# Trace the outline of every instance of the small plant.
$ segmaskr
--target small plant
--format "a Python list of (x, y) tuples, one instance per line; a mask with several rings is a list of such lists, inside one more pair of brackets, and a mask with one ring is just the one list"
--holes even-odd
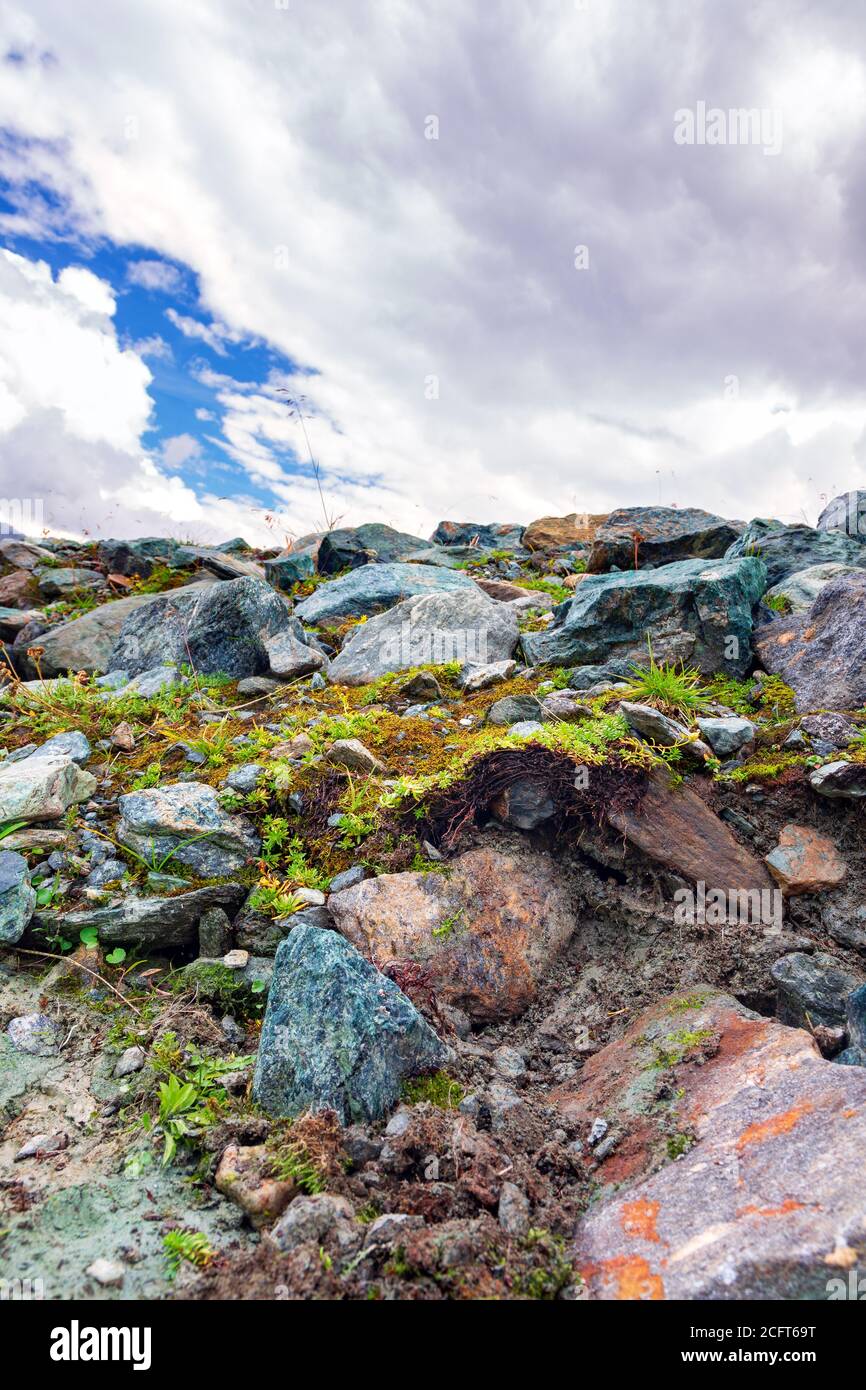
[(706, 703), (710, 695), (708, 688), (703, 685), (700, 673), (695, 668), (686, 668), (681, 661), (678, 666), (655, 662), (649, 637), (647, 641), (649, 660), (648, 668), (632, 665), (633, 678), (627, 691), (621, 692), (626, 700), (647, 704), (674, 715), (689, 716)]
[(790, 600), (787, 595), (766, 593), (763, 597), (762, 601), (766, 607), (782, 614), (787, 614), (791, 612), (792, 605)]
[(281, 1181), (292, 1181), (307, 1195), (317, 1195), (325, 1191), (326, 1185), (323, 1176), (302, 1140), (290, 1134), (287, 1138), (283, 1135), (272, 1136), (267, 1142), (270, 1167), (275, 1177)]
[(410, 1105), (427, 1102), (445, 1110), (456, 1109), (465, 1097), (465, 1091), (462, 1084), (441, 1070), (431, 1075), (407, 1080), (403, 1086), (403, 1096)]
[(174, 1279), (182, 1263), (187, 1262), (200, 1269), (206, 1267), (214, 1257), (215, 1253), (204, 1233), (191, 1230), (175, 1230), (167, 1233), (163, 1238), (163, 1245), (168, 1264), (168, 1278)]
[(257, 911), (269, 914), (278, 920), (287, 918), (302, 910), (306, 904), (293, 890), (295, 886), (287, 879), (281, 880), (276, 875), (264, 873), (250, 896), (249, 903), (250, 907)]

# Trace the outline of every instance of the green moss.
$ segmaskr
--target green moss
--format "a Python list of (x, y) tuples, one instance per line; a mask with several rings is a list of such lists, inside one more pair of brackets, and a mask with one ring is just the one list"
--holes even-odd
[(445, 1072), (441, 1070), (431, 1075), (407, 1080), (403, 1086), (403, 1096), (410, 1105), (427, 1102), (445, 1110), (456, 1109), (464, 1098), (465, 1091), (461, 1083), (452, 1078)]
[(682, 1030), (667, 1034), (662, 1040), (640, 1039), (641, 1043), (652, 1047), (652, 1056), (646, 1067), (647, 1070), (667, 1070), (680, 1064), (690, 1052), (700, 1048), (704, 1044), (713, 1040), (716, 1036), (710, 1028), (696, 1031)]

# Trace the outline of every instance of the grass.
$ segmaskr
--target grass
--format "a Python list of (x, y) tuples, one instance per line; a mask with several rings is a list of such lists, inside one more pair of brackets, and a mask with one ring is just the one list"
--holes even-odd
[(704, 706), (710, 698), (710, 690), (702, 681), (701, 673), (693, 668), (687, 668), (681, 661), (678, 666), (656, 662), (648, 639), (649, 666), (645, 667), (632, 666), (633, 678), (628, 689), (622, 692), (622, 698), (651, 706), (669, 714), (688, 718)]
[(204, 1268), (211, 1262), (215, 1253), (204, 1233), (186, 1229), (168, 1232), (163, 1238), (163, 1247), (168, 1263), (168, 1276), (171, 1280), (176, 1276), (182, 1263), (187, 1262), (198, 1268)]

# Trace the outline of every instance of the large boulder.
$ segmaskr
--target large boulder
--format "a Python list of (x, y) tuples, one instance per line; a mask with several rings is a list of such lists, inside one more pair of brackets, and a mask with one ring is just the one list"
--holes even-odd
[(638, 567), (666, 565), (687, 558), (721, 558), (742, 530), (742, 525), (696, 508), (634, 507), (615, 510), (597, 527), (587, 564), (587, 572), (600, 573), (613, 569), (634, 569), (636, 548)]
[(97, 788), (96, 777), (81, 768), (68, 754), (50, 750), (46, 752), (38, 751), (26, 758), (0, 765), (0, 822), (58, 820), (72, 806), (88, 800)]
[(289, 592), (297, 582), (313, 577), (316, 567), (317, 545), (286, 552), (270, 559), (264, 561), (264, 570), (266, 579), (275, 588), (284, 592)]
[(253, 1088), (255, 1101), (271, 1114), (292, 1117), (306, 1110), (334, 1109), (342, 1123), (379, 1121), (398, 1102), (404, 1080), (419, 1073), (438, 1070), (451, 1054), (407, 997), (347, 942), (335, 933), (309, 926), (295, 928), (278, 948), (261, 1038)]
[(781, 677), (794, 690), (798, 712), (818, 709), (847, 710), (859, 708), (866, 702), (866, 571), (858, 571), (832, 581), (824, 587), (807, 612), (783, 616), (765, 609), (755, 635), (755, 647), (765, 670)]
[(259, 851), (260, 842), (251, 823), (244, 817), (223, 811), (215, 790), (206, 784), (183, 782), (129, 793), (120, 797), (118, 802), (121, 818), (117, 834), (118, 840), (135, 851), (154, 867), (163, 862), (185, 864), (204, 877), (224, 876), (240, 869)]
[(804, 570), (795, 572), (770, 588), (764, 596), (765, 601), (783, 599), (789, 612), (798, 613), (808, 610), (817, 597), (828, 584), (835, 579), (859, 572), (858, 567), (835, 562), (810, 566)]
[(866, 548), (861, 541), (837, 531), (818, 530), (805, 524), (786, 525), (775, 520), (755, 519), (750, 522), (740, 537), (735, 540), (726, 553), (726, 558), (733, 559), (742, 556), (757, 556), (764, 562), (767, 571), (768, 587), (774, 587), (793, 574), (811, 567), (833, 562), (858, 567), (866, 567)]
[(661, 1001), (632, 1022), (626, 1035), (584, 1063), (580, 1086), (558, 1096), (560, 1109), (580, 1128), (602, 1113), (611, 1120), (612, 1152), (593, 1173), (596, 1185), (607, 1191), (580, 1222), (576, 1235), (576, 1264), (592, 1298), (623, 1300), (803, 1300), (845, 1296), (848, 1270), (866, 1258), (862, 1195), (862, 1157), (866, 1135), (866, 1069), (824, 1061), (809, 1034), (758, 1016), (732, 999), (708, 989)]
[(684, 662), (707, 674), (720, 672), (740, 678), (750, 666), (753, 610), (767, 586), (764, 565), (753, 557), (734, 560), (685, 560), (656, 569), (587, 576), (571, 600), (556, 609), (554, 621), (545, 631), (524, 635), (522, 643), (528, 664), (567, 666), (604, 663), (613, 658), (636, 661), (646, 658), (648, 637), (657, 661)]
[(866, 490), (851, 490), (832, 499), (823, 509), (818, 519), (817, 528), (821, 530), (840, 531), (861, 540), (866, 540)]
[(517, 645), (519, 633), (517, 619), (508, 605), (491, 600), (472, 584), (453, 592), (435, 592), (405, 600), (350, 632), (340, 653), (331, 663), (330, 675), (333, 680), (352, 685), (368, 683), (387, 673), (430, 664), (440, 665), (452, 661), (474, 666), (508, 660)]
[(57, 932), (78, 934), (83, 928), (96, 927), (101, 944), (112, 945), (136, 943), (147, 949), (162, 950), (193, 946), (196, 942), (199, 922), (203, 915), (216, 906), (233, 912), (240, 908), (248, 892), (244, 886), (229, 883), (210, 886), (165, 897), (136, 897), (130, 894), (117, 904), (72, 912), (41, 915), (44, 922), (52, 928), (52, 934)]
[(40, 597), (44, 602), (66, 598), (75, 593), (90, 590), (96, 592), (106, 590), (106, 581), (100, 573), (88, 568), (78, 567), (55, 567), (39, 567), (33, 572), (37, 581)]
[(133, 676), (167, 663), (191, 665), (199, 674), (222, 674), (237, 678), (265, 674), (270, 669), (266, 643), (289, 625), (290, 613), (285, 601), (264, 579), (245, 577), (203, 587), (194, 586), (162, 594), (143, 611), (133, 611), (124, 623), (110, 657), (110, 668), (122, 670)]
[(370, 615), (391, 607), (402, 600), (433, 592), (467, 591), (473, 587), (474, 580), (464, 571), (407, 563), (366, 564), (321, 586), (295, 607), (296, 616), (304, 623), (315, 624)]
[(474, 546), (483, 549), (503, 549), (514, 550), (520, 548), (524, 531), (523, 527), (515, 523), (482, 523), (441, 521), (430, 537), (431, 543), (446, 546)]
[(32, 572), (22, 569), (18, 569), (0, 578), (0, 608), (8, 608), (32, 611), (39, 607), (40, 599), (39, 589)]
[(607, 521), (607, 515), (593, 515), (573, 513), (563, 517), (546, 516), (533, 521), (523, 532), (522, 547), (531, 552), (554, 552), (577, 547), (581, 549), (594, 538), (598, 527)]
[[(61, 676), (70, 672), (103, 673), (109, 669), (111, 656), (126, 620), (140, 609), (155, 604), (163, 595), (134, 595), (129, 597), (104, 603), (77, 619), (51, 628), (32, 643), (40, 649), (39, 669), (45, 677)], [(202, 583), (172, 590), (174, 599), (191, 592), (199, 596), (204, 587), (215, 582), (209, 578)], [(37, 672), (34, 663), (23, 659), (22, 663), (23, 673), (35, 676)], [(151, 666), (160, 665), (160, 659), (149, 662)]]
[(353, 568), (373, 562), (391, 562), (424, 548), (426, 543), (422, 538), (398, 531), (386, 525), (375, 523), (369, 523), (357, 527), (336, 529), (324, 534), (319, 544), (317, 558), (317, 567), (321, 574), (336, 574), (347, 568)]
[(552, 857), (539, 853), (523, 856), (476, 848), (450, 861), (448, 875), (418, 872), (379, 875), (330, 896), (328, 904), (336, 929), (367, 957), (383, 967), (390, 962), (417, 962), (430, 973), (433, 989), (442, 1002), (458, 1006), (479, 1022), (518, 1016), (534, 1001), (540, 980), (572, 936), (578, 921), (562, 875)]

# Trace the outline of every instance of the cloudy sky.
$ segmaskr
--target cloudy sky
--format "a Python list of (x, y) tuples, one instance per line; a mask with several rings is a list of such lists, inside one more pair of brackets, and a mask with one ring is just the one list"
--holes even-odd
[[(529, 522), (535, 516), (640, 504), (699, 505), (742, 519), (761, 514), (814, 522), (825, 498), (863, 481), (866, 452), (866, 15), (861, 0), (675, 0), (93, 0), (0, 0), (0, 495), (44, 499), (45, 525), (77, 533), (282, 541), (339, 516), (346, 525), (377, 519), (426, 535), (440, 518)], [(307, 440), (321, 468), (321, 496), (310, 466)], [(300, 422), (286, 400), (302, 398)]]

